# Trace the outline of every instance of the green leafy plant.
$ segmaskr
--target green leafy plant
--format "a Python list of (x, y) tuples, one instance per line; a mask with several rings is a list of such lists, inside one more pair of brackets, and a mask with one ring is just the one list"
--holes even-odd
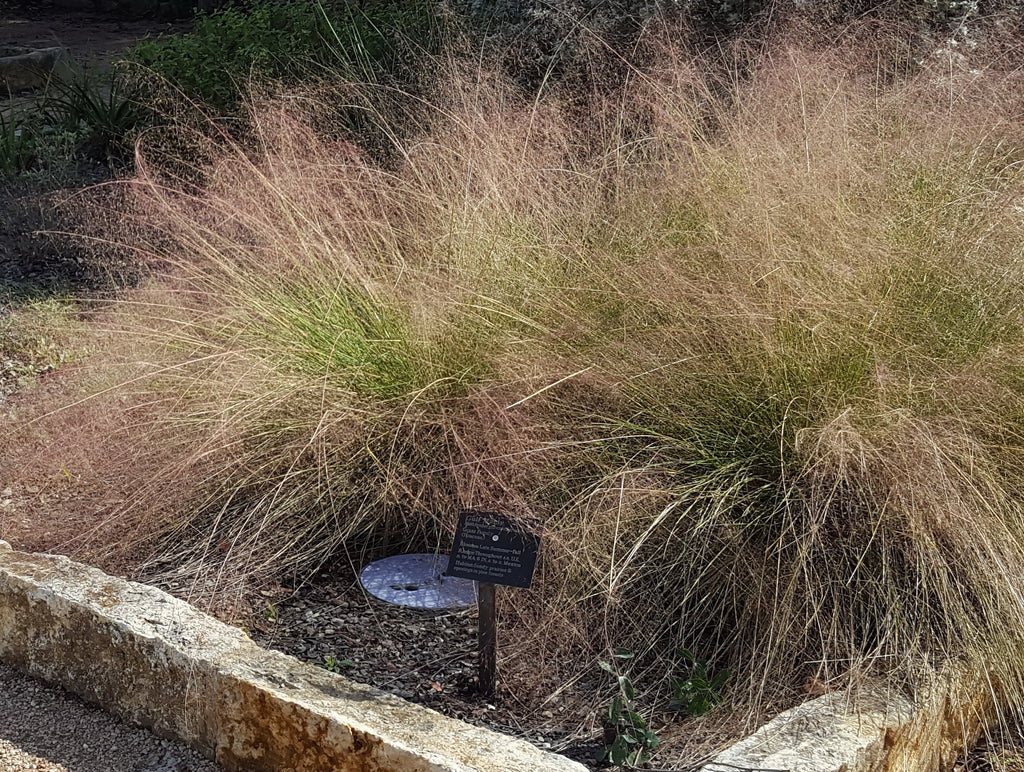
[(316, 49), (322, 46), (314, 7), (308, 3), (287, 4), (274, 2), (259, 2), (246, 7), (230, 6), (197, 16), (193, 32), (182, 35), (164, 35), (139, 42), (133, 53), (133, 58), (192, 97), (217, 108), (234, 108), (239, 98), (239, 84), (254, 76), (273, 77), (283, 74), (289, 63), (293, 66), (309, 58)]
[(31, 132), (12, 117), (0, 111), (0, 175), (11, 177), (24, 171), (31, 166), (35, 157), (35, 150)]
[(75, 306), (69, 300), (56, 298), (22, 300), (9, 310), (4, 307), (4, 297), (0, 294), (0, 398), (30, 383), (36, 376), (58, 369), (81, 354), (71, 341), (78, 327), (75, 317)]
[[(649, 727), (647, 722), (638, 711), (636, 704), (636, 690), (629, 677), (621, 672), (612, 662), (601, 660), (598, 666), (616, 678), (618, 693), (610, 701), (606, 717), (605, 756), (612, 764), (635, 766), (648, 762), (659, 742), (656, 732)], [(627, 660), (633, 657), (633, 653), (621, 648), (616, 648), (612, 656), (618, 660)]]
[(134, 134), (150, 117), (141, 102), (135, 82), (118, 69), (106, 74), (96, 74), (84, 69), (74, 69), (66, 76), (54, 80), (42, 104), (42, 112), (47, 123), (60, 130), (76, 133), (80, 139), (78, 145), (80, 151), (91, 157), (105, 159), (121, 156), (130, 148)]
[(234, 111), (250, 80), (271, 80), (294, 84), (306, 75), (332, 69), (360, 79), (372, 79), (383, 72), (394, 72), (410, 62), (395, 39), (416, 40), (419, 47), (436, 48), (440, 39), (436, 13), (427, 2), (374, 3), (359, 7), (349, 4), (310, 2), (281, 3), (274, 0), (261, 0), (243, 5), (231, 5), (197, 16), (193, 31), (183, 35), (165, 35), (139, 42), (131, 57), (192, 98), (217, 109)]
[(723, 669), (711, 674), (705, 662), (697, 660), (692, 652), (683, 648), (680, 653), (689, 664), (689, 675), (684, 678), (675, 679), (673, 683), (674, 697), (672, 703), (673, 709), (684, 711), (693, 716), (702, 716), (713, 707), (721, 702), (723, 689), (729, 678), (729, 670)]
[(353, 667), (355, 663), (349, 659), (338, 659), (334, 654), (329, 654), (324, 657), (324, 663), (320, 666), (332, 673), (341, 673), (343, 669)]

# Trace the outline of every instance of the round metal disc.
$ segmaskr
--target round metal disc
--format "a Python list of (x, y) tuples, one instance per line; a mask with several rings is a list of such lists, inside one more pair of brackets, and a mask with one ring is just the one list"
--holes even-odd
[(448, 563), (448, 555), (428, 553), (398, 555), (378, 560), (364, 567), (360, 575), (361, 584), (371, 595), (393, 604), (424, 609), (438, 609), (468, 606), (476, 604), (476, 583), (471, 580), (444, 576)]

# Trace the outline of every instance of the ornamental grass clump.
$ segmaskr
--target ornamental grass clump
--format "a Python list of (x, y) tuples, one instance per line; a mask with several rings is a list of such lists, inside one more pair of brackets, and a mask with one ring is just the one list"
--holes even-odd
[(288, 571), (305, 575), (345, 554), (355, 563), (391, 551), (448, 548), (459, 508), (495, 508), (546, 523), (536, 585), (502, 608), (505, 685), (536, 705), (617, 645), (635, 653), (633, 681), (666, 700), (686, 649), (712, 672), (729, 670), (729, 699), (752, 707), (790, 702), (806, 678), (837, 684), (858, 673), (887, 672), (917, 683), (921, 673), (950, 663), (983, 669), (1014, 700), (1022, 693), (1024, 428), (1021, 309), (1024, 263), (1022, 85), (1019, 72), (940, 59), (892, 68), (886, 48), (857, 39), (824, 50), (781, 39), (746, 56), (743, 77), (722, 77), (714, 62), (666, 49), (659, 70), (639, 71), (582, 119), (547, 96), (525, 100), (494, 75), (451, 76), (399, 131), (387, 166), (345, 141), (316, 134), (293, 99), (254, 106), (252, 145), (224, 144), (200, 187), (166, 179), (140, 159), (136, 204), (151, 237), (146, 249), (168, 269), (147, 303), (124, 304), (123, 323), (155, 341), (147, 405), (160, 405), (160, 452), (176, 460), (154, 485), (182, 481), (146, 571), (257, 581)]

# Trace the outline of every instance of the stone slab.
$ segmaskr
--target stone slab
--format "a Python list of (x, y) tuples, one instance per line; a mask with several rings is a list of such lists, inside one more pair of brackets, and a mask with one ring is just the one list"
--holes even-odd
[(43, 87), (47, 82), (58, 65), (66, 61), (67, 57), (65, 49), (58, 47), (21, 52), (11, 55), (0, 55), (0, 92), (14, 93)]
[(788, 770), (792, 772), (882, 772), (896, 731), (908, 724), (913, 714), (913, 704), (899, 694), (887, 695), (869, 694), (860, 697), (855, 705), (847, 695), (827, 694), (809, 701), (781, 714), (748, 737), (719, 754), (704, 768), (704, 772), (723, 772), (734, 769), (757, 769)]
[(842, 692), (825, 694), (780, 714), (748, 737), (716, 755), (700, 772), (735, 772), (739, 770), (758, 770), (762, 772), (938, 772), (951, 769), (960, 753), (973, 746), (995, 714), (995, 702), (983, 678), (949, 669), (933, 678), (933, 683), (914, 698), (882, 683), (862, 684), (854, 694)]
[(552, 772), (585, 772), (584, 766), (511, 737), (467, 724), (256, 645), (240, 630), (222, 623), (158, 589), (116, 578), (63, 557), (16, 552), (0, 541), (0, 659), (32, 675), (57, 684), (127, 720), (180, 739), (229, 770), (256, 772)]

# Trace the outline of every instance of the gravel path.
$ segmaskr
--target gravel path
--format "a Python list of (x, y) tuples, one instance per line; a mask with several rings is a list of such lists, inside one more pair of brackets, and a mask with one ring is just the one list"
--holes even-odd
[(57, 689), (21, 675), (0, 662), (0, 772), (218, 772), (219, 766), (201, 757), (180, 743), (161, 739), (144, 729), (128, 726), (103, 711)]

